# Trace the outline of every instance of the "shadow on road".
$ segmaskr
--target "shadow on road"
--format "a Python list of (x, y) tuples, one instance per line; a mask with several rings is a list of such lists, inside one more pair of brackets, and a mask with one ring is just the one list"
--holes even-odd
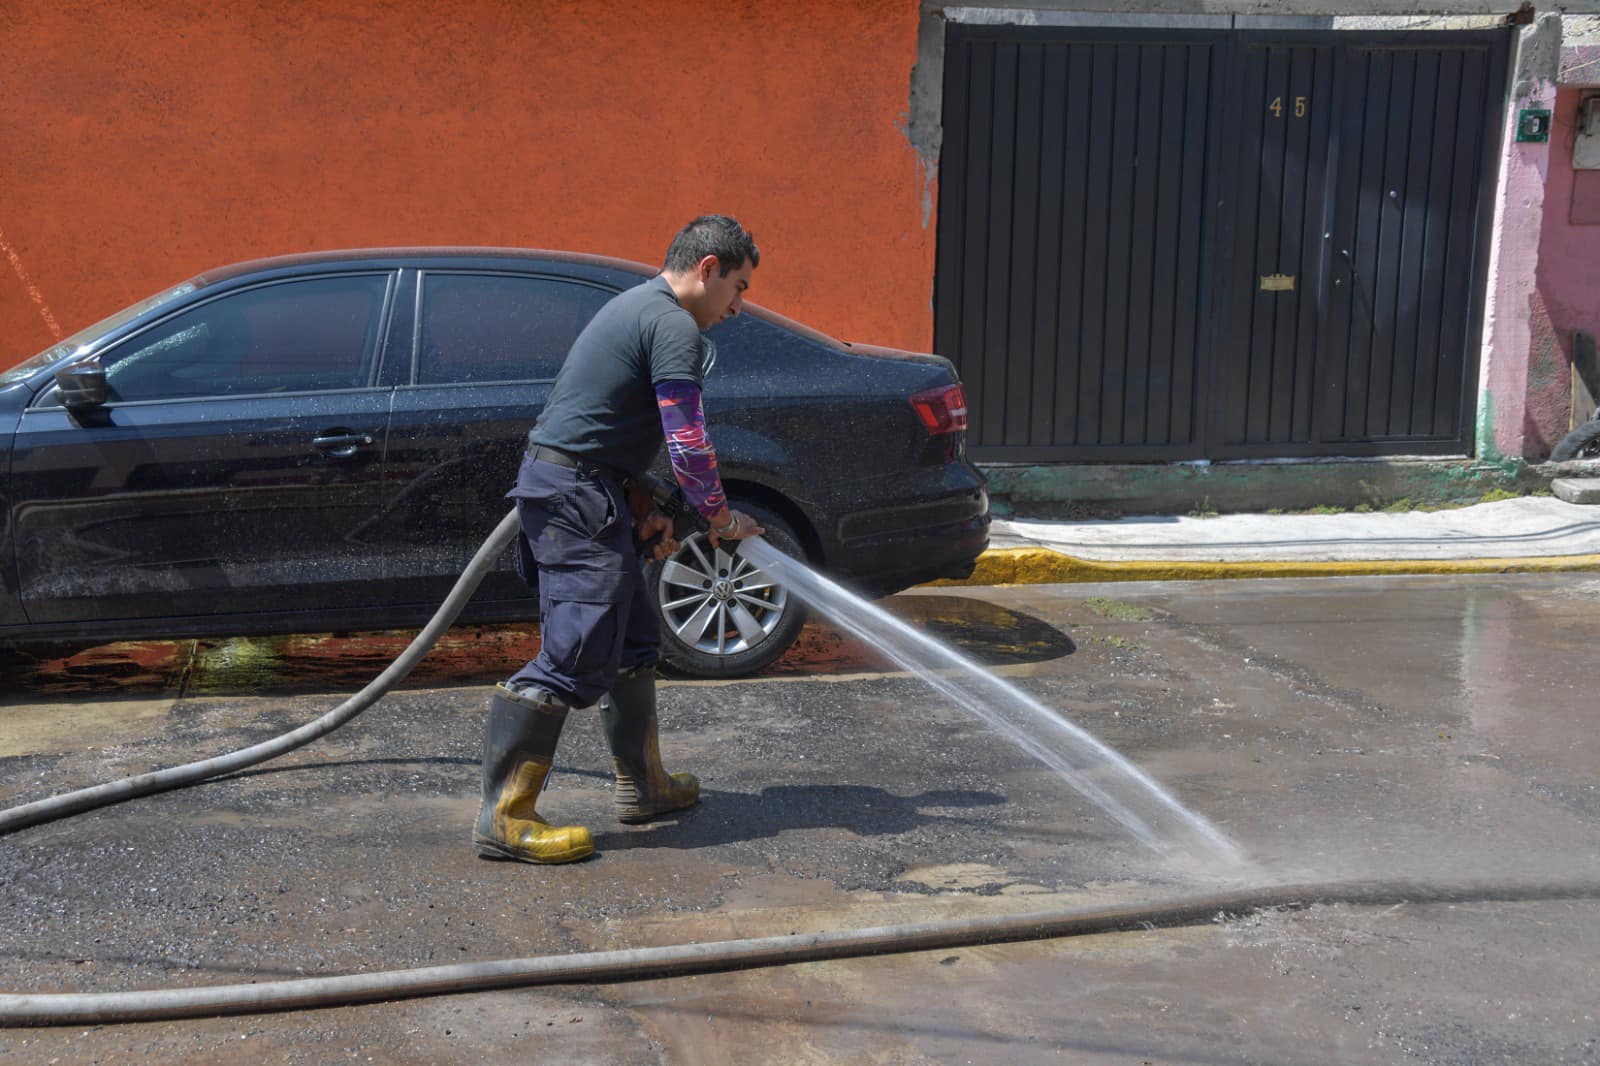
[(697, 807), (640, 828), (595, 831), (596, 848), (611, 851), (668, 846), (678, 849), (708, 847), (773, 837), (790, 830), (843, 829), (860, 836), (899, 835), (927, 825), (980, 826), (982, 821), (955, 813), (1003, 804), (1007, 798), (996, 792), (969, 790), (935, 790), (912, 796), (898, 796), (876, 787), (852, 785), (771, 786), (756, 794), (716, 790), (706, 791)]

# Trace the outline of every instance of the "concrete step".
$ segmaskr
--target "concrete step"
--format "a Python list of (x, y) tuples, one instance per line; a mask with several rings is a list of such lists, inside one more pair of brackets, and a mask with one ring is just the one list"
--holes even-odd
[(1574, 504), (1600, 504), (1600, 477), (1586, 478), (1563, 477), (1552, 479), (1551, 488), (1556, 497), (1566, 502)]

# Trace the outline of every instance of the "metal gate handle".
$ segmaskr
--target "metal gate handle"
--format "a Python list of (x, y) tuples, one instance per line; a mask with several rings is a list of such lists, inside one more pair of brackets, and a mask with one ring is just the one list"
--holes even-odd
[(335, 458), (347, 458), (355, 455), (359, 447), (372, 445), (373, 437), (367, 434), (346, 434), (315, 437), (312, 441), (313, 445)]
[(1360, 298), (1362, 303), (1365, 304), (1369, 319), (1373, 317), (1372, 303), (1368, 298), (1353, 256), (1349, 249), (1340, 249), (1340, 255), (1347, 261), (1354, 285), (1355, 292)]

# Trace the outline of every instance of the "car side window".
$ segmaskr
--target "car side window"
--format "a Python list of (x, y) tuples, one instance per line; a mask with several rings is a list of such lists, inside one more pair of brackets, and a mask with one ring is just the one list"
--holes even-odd
[(543, 277), (429, 272), (423, 279), (417, 382), (424, 385), (502, 381), (553, 380), (576, 337), (614, 293), (588, 284)]
[(389, 274), (361, 274), (324, 277), (263, 285), (220, 297), (173, 316), (102, 353), (109, 400), (122, 401), (343, 389), (367, 386), (374, 365)]

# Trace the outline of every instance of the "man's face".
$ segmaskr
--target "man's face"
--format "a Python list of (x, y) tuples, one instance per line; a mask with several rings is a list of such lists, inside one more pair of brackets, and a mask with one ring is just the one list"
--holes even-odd
[(703, 288), (701, 300), (697, 301), (698, 306), (692, 310), (700, 329), (704, 330), (741, 312), (744, 292), (748, 289), (754, 268), (747, 259), (737, 268), (722, 274), (720, 263), (714, 256), (708, 256), (699, 263), (698, 271)]

